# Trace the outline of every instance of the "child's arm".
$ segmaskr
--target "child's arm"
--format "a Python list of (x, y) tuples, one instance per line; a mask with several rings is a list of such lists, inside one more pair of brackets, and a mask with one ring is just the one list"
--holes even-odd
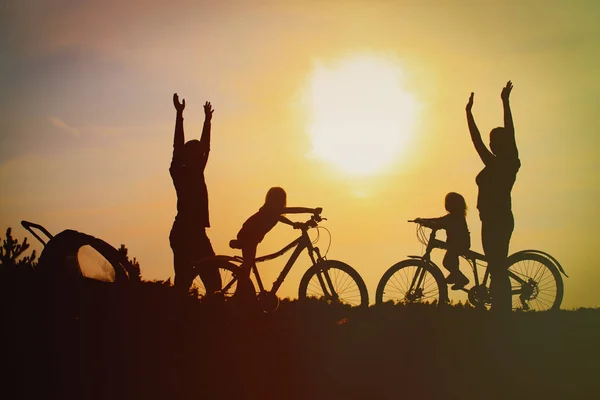
[(287, 224), (294, 227), (294, 229), (299, 229), (302, 225), (302, 223), (298, 222), (294, 222), (282, 215), (281, 217), (280, 215), (279, 222), (281, 222)]
[(442, 217), (434, 218), (416, 218), (415, 221), (425, 226), (430, 228), (441, 229), (445, 229), (446, 224), (445, 223), (446, 219), (446, 215)]
[(319, 214), (323, 211), (321, 207), (314, 208), (298, 207), (287, 207), (283, 209), (282, 214), (291, 214), (302, 213)]
[[(289, 214), (304, 213), (319, 214), (323, 211), (321, 207), (314, 208), (298, 207), (287, 207), (283, 209), (282, 214), (289, 213)], [(279, 221), (292, 226), (296, 229), (300, 229), (304, 224), (300, 222), (293, 222), (281, 214)]]

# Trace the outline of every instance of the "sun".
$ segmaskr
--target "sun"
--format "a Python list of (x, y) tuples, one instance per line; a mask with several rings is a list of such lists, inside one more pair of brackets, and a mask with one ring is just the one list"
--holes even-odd
[(383, 170), (398, 158), (413, 133), (417, 105), (413, 95), (403, 90), (401, 69), (396, 61), (388, 57), (363, 55), (345, 58), (333, 64), (316, 61), (308, 83), (306, 99), (309, 113), (307, 132), (311, 139), (312, 147), (312, 154), (332, 164), (345, 172), (357, 175), (371, 175)]

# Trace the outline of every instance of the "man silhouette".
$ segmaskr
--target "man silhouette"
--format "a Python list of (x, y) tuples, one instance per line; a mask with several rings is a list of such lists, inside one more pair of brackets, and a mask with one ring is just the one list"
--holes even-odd
[(204, 175), (210, 149), (211, 120), (214, 111), (209, 101), (204, 104), (205, 119), (200, 140), (191, 140), (185, 143), (183, 124), (183, 111), (185, 107), (185, 99), (180, 103), (176, 92), (173, 96), (173, 102), (177, 112), (175, 128), (172, 161), (169, 169), (177, 195), (177, 213), (170, 234), (170, 244), (174, 254), (175, 287), (186, 294), (195, 276), (199, 275), (205, 285), (207, 296), (222, 288), (217, 268), (205, 268), (199, 272), (194, 269), (194, 265), (199, 259), (215, 255), (210, 241), (206, 233), (206, 228), (210, 227), (208, 205), (208, 193)]

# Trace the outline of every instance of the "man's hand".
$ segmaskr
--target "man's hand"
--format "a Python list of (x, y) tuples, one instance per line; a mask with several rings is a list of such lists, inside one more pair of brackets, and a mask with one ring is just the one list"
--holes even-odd
[(205, 118), (207, 121), (211, 121), (214, 110), (212, 107), (211, 103), (207, 101), (204, 106)]
[(318, 207), (314, 209), (314, 214), (319, 215), (322, 213), (322, 207)]
[(468, 102), (466, 106), (466, 110), (467, 112), (471, 112), (472, 106), (473, 106), (474, 94), (472, 91), (471, 94), (469, 98)]
[(184, 109), (185, 109), (185, 100), (184, 98), (180, 104), (179, 100), (178, 95), (176, 92), (173, 96), (173, 100), (174, 106), (176, 109), (178, 113), (182, 114)]
[(509, 97), (513, 87), (513, 85), (511, 81), (508, 81), (505, 87), (502, 89), (501, 96), (502, 101), (505, 102), (509, 101)]

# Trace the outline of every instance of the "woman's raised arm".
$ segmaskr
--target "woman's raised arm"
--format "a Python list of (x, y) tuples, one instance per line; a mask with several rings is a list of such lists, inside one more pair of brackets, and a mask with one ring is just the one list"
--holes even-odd
[(502, 90), (501, 97), (503, 105), (504, 117), (504, 126), (507, 137), (510, 143), (510, 151), (511, 149), (518, 158), (518, 152), (516, 144), (515, 133), (514, 125), (511, 111), (509, 99), (513, 86), (512, 82), (508, 81), (506, 85)]
[(488, 148), (486, 147), (481, 138), (481, 135), (474, 120), (472, 109), (474, 97), (474, 93), (472, 92), (469, 98), (466, 108), (467, 119), (469, 130), (471, 137), (473, 143), (476, 150), (483, 162), (487, 165), (489, 161), (493, 160), (494, 156)]

